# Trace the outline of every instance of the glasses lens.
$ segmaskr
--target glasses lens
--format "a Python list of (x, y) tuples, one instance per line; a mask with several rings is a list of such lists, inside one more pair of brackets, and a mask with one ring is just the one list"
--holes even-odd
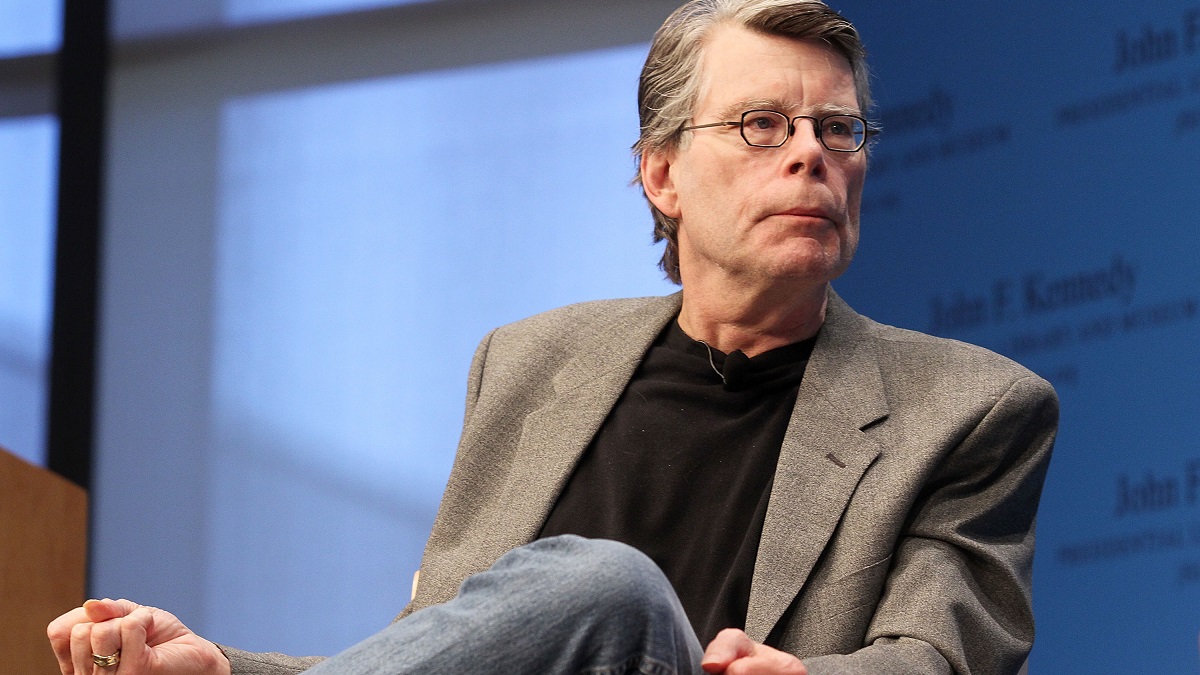
[(828, 149), (839, 151), (855, 151), (862, 147), (865, 141), (866, 129), (865, 124), (862, 120), (852, 116), (835, 115), (825, 118), (821, 121), (821, 139)]
[(742, 114), (742, 135), (745, 141), (752, 146), (773, 147), (782, 145), (788, 137), (788, 117), (778, 112), (762, 110), (753, 110)]

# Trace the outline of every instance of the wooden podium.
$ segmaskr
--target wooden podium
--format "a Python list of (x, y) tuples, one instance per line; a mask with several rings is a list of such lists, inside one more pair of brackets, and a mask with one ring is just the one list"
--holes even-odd
[(58, 475), (30, 464), (0, 448), (0, 653), (3, 657), (3, 673), (55, 675), (59, 670), (46, 636), (46, 626), (55, 617), (82, 603), (85, 591), (87, 527), (87, 500), (85, 491)]

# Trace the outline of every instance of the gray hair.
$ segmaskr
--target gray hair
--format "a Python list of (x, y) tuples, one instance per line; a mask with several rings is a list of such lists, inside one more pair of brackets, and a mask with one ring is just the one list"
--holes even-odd
[[(857, 31), (851, 23), (820, 0), (691, 0), (671, 14), (655, 34), (639, 80), (638, 101), (641, 134), (633, 149), (639, 167), (634, 183), (641, 182), (640, 161), (645, 152), (673, 151), (681, 145), (682, 128), (691, 122), (700, 94), (700, 65), (702, 51), (714, 26), (729, 23), (767, 34), (797, 39), (824, 41), (847, 58), (852, 70), (860, 110), (866, 114), (871, 104), (866, 53)], [(651, 203), (650, 207), (654, 220), (654, 242), (667, 241), (660, 265), (667, 278), (677, 284), (681, 283), (677, 244), (678, 221), (664, 214)]]

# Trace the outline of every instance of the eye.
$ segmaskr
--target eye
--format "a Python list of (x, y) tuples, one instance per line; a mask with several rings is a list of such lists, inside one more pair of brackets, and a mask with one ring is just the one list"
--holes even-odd
[(826, 119), (822, 133), (835, 136), (848, 136), (852, 134), (852, 126), (844, 119), (840, 118)]
[(785, 142), (788, 136), (788, 118), (781, 113), (769, 110), (752, 110), (743, 114), (741, 132), (744, 139), (750, 146), (765, 147), (776, 147)]
[(749, 131), (762, 132), (767, 132), (778, 129), (785, 123), (786, 119), (782, 114), (769, 111), (753, 111), (746, 114), (743, 119), (743, 127)]

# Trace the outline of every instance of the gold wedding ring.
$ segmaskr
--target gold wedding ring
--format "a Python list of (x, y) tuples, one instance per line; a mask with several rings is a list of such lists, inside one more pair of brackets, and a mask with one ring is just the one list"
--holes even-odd
[(102, 667), (113, 667), (118, 665), (120, 660), (120, 651), (108, 656), (104, 656), (95, 654), (92, 655), (93, 663), (97, 666)]

